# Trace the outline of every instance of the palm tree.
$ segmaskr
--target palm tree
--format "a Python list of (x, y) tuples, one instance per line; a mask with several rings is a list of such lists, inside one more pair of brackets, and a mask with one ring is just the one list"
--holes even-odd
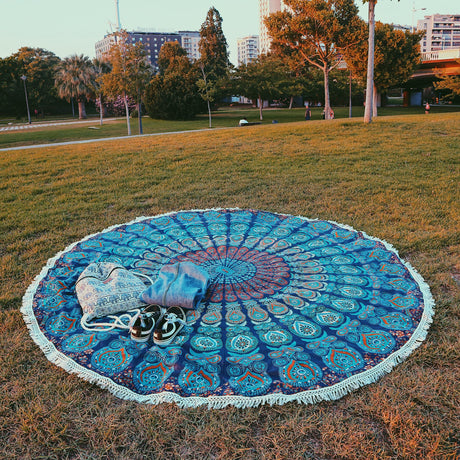
[(74, 98), (78, 102), (79, 114), (79, 119), (86, 119), (85, 101), (89, 99), (94, 93), (94, 89), (95, 71), (90, 59), (86, 56), (82, 55), (73, 55), (61, 61), (56, 70), (55, 81), (59, 96), (68, 100)]

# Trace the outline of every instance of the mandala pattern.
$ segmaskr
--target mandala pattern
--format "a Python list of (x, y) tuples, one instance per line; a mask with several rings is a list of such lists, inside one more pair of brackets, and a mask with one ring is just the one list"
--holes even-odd
[[(427, 307), (432, 308), (432, 299), (424, 282), (387, 244), (335, 223), (249, 210), (207, 210), (183, 212), (143, 219), (101, 232), (73, 245), (52, 260), (38, 281), (26, 293), (23, 310), (34, 337), (44, 350), (50, 342), (60, 354), (59, 362), (81, 370), (81, 375), (96, 381), (95, 375), (108, 380), (114, 393), (148, 402), (173, 400), (185, 405), (200, 404), (208, 398), (213, 401), (248, 401), (253, 398), (260, 402), (299, 400), (312, 401), (332, 398), (327, 390), (350, 382), (350, 389), (365, 383), (370, 370), (382, 367), (381, 375), (409, 353), (424, 336), (430, 320)], [(90, 332), (80, 327), (81, 311), (74, 290), (76, 280), (89, 262), (115, 262), (154, 278), (163, 265), (188, 260), (202, 267), (210, 274), (212, 281), (204, 302), (196, 310), (188, 312), (187, 325), (168, 347), (161, 348), (150, 342), (139, 344), (131, 341), (126, 331)], [(175, 395), (169, 400), (163, 395)]]

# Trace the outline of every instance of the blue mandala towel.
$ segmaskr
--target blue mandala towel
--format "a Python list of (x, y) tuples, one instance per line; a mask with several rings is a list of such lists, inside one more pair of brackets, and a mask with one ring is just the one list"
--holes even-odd
[[(183, 407), (196, 407), (203, 404), (216, 409), (227, 406), (252, 407), (262, 403), (281, 404), (291, 401), (310, 403), (336, 399), (383, 376), (410, 354), (425, 339), (434, 311), (434, 302), (428, 286), (410, 264), (401, 260), (392, 245), (342, 224), (254, 210), (215, 209), (180, 212), (138, 219), (89, 236), (73, 244), (50, 260), (26, 292), (22, 311), (32, 336), (50, 360), (67, 370), (108, 389), (119, 397), (147, 403), (174, 402)], [(145, 294), (144, 301), (187, 307), (187, 324), (168, 346), (159, 346), (151, 340), (141, 343), (132, 340), (126, 330), (90, 331), (81, 328), (82, 311), (75, 293), (75, 284), (88, 263), (117, 263), (157, 281)]]
[(160, 271), (158, 277), (151, 286), (142, 293), (141, 298), (142, 301), (149, 304), (158, 304), (166, 307), (173, 306), (180, 306), (187, 309), (196, 309), (205, 295), (210, 281), (209, 274), (202, 268), (190, 262), (180, 262), (174, 264), (163, 266)]

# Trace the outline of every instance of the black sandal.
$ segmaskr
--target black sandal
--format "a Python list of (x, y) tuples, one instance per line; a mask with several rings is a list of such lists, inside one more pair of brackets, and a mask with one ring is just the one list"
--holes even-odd
[(162, 346), (170, 344), (181, 330), (186, 324), (186, 314), (183, 308), (179, 306), (173, 306), (168, 308), (166, 312), (157, 325), (153, 333), (153, 337), (155, 344)]
[(138, 315), (130, 329), (130, 335), (131, 339), (137, 342), (147, 342), (149, 339), (151, 334), (155, 327), (163, 316), (165, 311), (165, 309), (157, 305), (150, 305), (145, 307), (142, 312)]

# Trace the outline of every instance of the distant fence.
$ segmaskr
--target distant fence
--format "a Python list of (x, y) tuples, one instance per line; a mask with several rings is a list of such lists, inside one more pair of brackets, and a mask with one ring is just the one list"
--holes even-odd
[(443, 60), (456, 59), (460, 59), (460, 48), (453, 48), (449, 49), (434, 51), (426, 53), (421, 53), (422, 61), (430, 61)]

